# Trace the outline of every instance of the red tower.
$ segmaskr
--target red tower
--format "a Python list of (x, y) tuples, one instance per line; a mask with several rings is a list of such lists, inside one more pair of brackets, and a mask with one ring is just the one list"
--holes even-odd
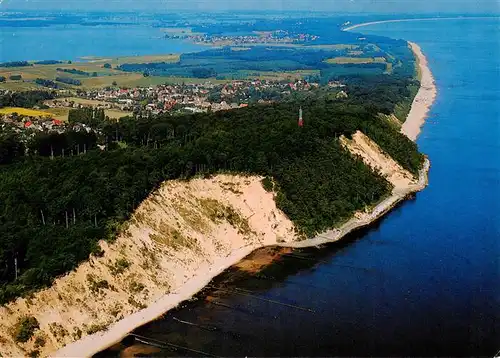
[(302, 127), (303, 125), (303, 120), (302, 109), (300, 106), (299, 113), (299, 118), (298, 123), (299, 127)]

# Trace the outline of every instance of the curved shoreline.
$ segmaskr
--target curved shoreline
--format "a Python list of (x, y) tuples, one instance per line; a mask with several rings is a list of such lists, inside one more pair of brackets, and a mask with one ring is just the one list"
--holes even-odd
[(497, 16), (490, 16), (492, 17), (484, 16), (475, 16), (477, 17), (469, 16), (459, 16), (457, 17), (442, 17), (420, 18), (398, 19), (387, 20), (375, 21), (357, 24), (346, 27), (341, 31), (349, 31), (358, 28), (372, 25), (389, 23), (406, 22), (431, 21), (446, 20), (459, 20), (476, 19), (480, 19), (497, 18)]
[[(430, 161), (426, 158), (423, 168), (419, 172), (418, 182), (399, 191), (395, 191), (388, 197), (375, 206), (372, 211), (362, 218), (354, 217), (340, 227), (330, 230), (311, 239), (287, 244), (259, 245), (249, 245), (234, 251), (228, 256), (217, 261), (209, 271), (195, 275), (187, 281), (181, 289), (176, 292), (167, 294), (146, 308), (128, 316), (114, 324), (106, 331), (87, 336), (60, 349), (50, 356), (57, 357), (91, 356), (119, 342), (135, 329), (160, 317), (168, 311), (176, 307), (181, 303), (189, 299), (206, 286), (214, 278), (256, 250), (268, 246), (281, 246), (295, 248), (309, 247), (338, 241), (356, 229), (370, 225), (385, 215), (410, 194), (423, 190), (428, 185), (428, 172), (430, 168)], [(432, 75), (428, 66), (426, 59), (418, 45), (411, 43), (410, 44), (418, 60), (422, 76), (420, 88), (414, 100), (409, 114), (402, 128), (402, 132), (414, 140), (417, 136), (437, 93)]]
[(209, 271), (191, 278), (185, 284), (179, 291), (168, 294), (144, 309), (128, 316), (114, 324), (106, 331), (87, 336), (60, 349), (51, 356), (56, 357), (71, 357), (82, 356), (89, 357), (106, 349), (124, 339), (131, 331), (160, 317), (183, 302), (189, 299), (209, 284), (211, 280), (256, 250), (270, 246), (279, 246), (293, 248), (300, 248), (311, 247), (336, 242), (355, 230), (369, 225), (381, 218), (398, 204), (406, 199), (408, 195), (422, 190), (428, 185), (428, 172), (430, 168), (430, 161), (426, 158), (423, 167), (420, 171), (418, 181), (415, 185), (409, 186), (403, 190), (393, 193), (374, 207), (372, 211), (363, 218), (354, 217), (340, 227), (330, 230), (311, 239), (287, 244), (257, 245), (249, 245), (236, 250), (232, 254), (217, 261)]

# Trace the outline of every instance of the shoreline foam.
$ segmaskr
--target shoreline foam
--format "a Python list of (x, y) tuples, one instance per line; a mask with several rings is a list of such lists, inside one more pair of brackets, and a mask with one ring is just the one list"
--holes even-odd
[[(206, 286), (211, 280), (244, 258), (257, 249), (269, 246), (283, 246), (297, 248), (315, 246), (337, 241), (356, 229), (367, 226), (378, 220), (402, 201), (410, 194), (423, 190), (428, 184), (428, 173), (430, 166), (430, 161), (426, 158), (423, 168), (419, 172), (418, 182), (401, 190), (395, 191), (387, 198), (378, 204), (367, 214), (360, 218), (354, 217), (339, 228), (332, 229), (311, 239), (282, 245), (253, 245), (241, 248), (233, 252), (228, 256), (217, 261), (208, 272), (197, 274), (187, 281), (181, 289), (176, 292), (166, 295), (146, 308), (128, 316), (114, 324), (106, 331), (87, 336), (58, 350), (51, 356), (58, 357), (90, 356), (110, 347), (123, 339), (133, 330), (160, 317), (168, 311), (193, 296)], [(409, 43), (418, 59), (422, 75), (421, 86), (413, 102), (411, 110), (406, 121), (407, 125), (403, 124), (402, 132), (407, 135), (413, 140), (417, 137), (421, 127), (436, 96), (437, 91), (435, 87), (433, 78), (425, 57), (417, 44)]]

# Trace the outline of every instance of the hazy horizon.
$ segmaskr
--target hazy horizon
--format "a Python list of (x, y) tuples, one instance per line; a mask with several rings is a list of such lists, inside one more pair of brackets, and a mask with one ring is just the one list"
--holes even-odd
[(500, 0), (436, 0), (429, 2), (418, 0), (350, 0), (317, 1), (305, 0), (249, 0), (240, 2), (221, 0), (109, 0), (104, 3), (99, 0), (0, 0), (0, 10), (42, 10), (107, 11), (145, 11), (158, 12), (175, 10), (202, 11), (284, 11), (288, 12), (297, 11), (308, 11), (315, 12), (320, 11), (342, 13), (395, 14), (500, 14)]

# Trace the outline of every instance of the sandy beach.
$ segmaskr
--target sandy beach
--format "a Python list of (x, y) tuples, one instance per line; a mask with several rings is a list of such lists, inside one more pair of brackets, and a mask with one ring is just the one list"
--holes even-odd
[[(120, 341), (136, 328), (158, 318), (184, 301), (190, 298), (203, 288), (215, 277), (241, 260), (255, 250), (270, 245), (260, 244), (253, 244), (234, 251), (226, 257), (221, 257), (206, 271), (198, 271), (177, 291), (166, 295), (144, 309), (128, 316), (109, 327), (106, 331), (87, 336), (80, 340), (66, 346), (53, 354), (54, 357), (88, 357), (103, 350)], [(302, 247), (315, 246), (339, 240), (355, 229), (369, 225), (383, 216), (409, 195), (425, 188), (428, 182), (427, 175), (431, 163), (426, 159), (423, 167), (420, 171), (418, 179), (410, 185), (403, 186), (395, 189), (391, 196), (387, 197), (369, 212), (356, 215), (341, 227), (330, 230), (312, 239), (297, 242), (282, 244), (287, 247)], [(415, 98), (407, 120), (403, 125), (401, 131), (414, 141), (418, 135), (437, 93), (432, 74), (428, 66), (426, 59), (418, 45), (410, 43), (411, 47), (418, 59), (421, 73), (421, 86)]]
[(411, 109), (406, 120), (402, 125), (401, 132), (406, 135), (415, 142), (427, 117), (431, 107), (434, 102), (437, 95), (437, 91), (432, 73), (428, 65), (428, 61), (418, 44), (410, 42), (409, 43), (418, 61), (421, 86), (417, 94), (414, 99)]

